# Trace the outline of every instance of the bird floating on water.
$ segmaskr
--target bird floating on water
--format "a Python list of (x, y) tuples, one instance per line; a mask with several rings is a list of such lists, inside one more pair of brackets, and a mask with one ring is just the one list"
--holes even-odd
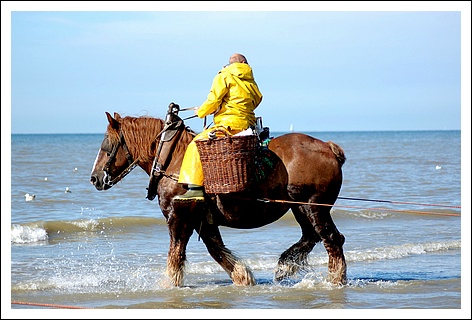
[(66, 193), (71, 193), (70, 189), (68, 188), (70, 187), (66, 187), (65, 192)]
[(437, 165), (436, 166), (436, 170), (440, 170), (441, 168), (441, 166)]
[(33, 194), (26, 193), (25, 196), (25, 201), (31, 201), (35, 199), (35, 195)]

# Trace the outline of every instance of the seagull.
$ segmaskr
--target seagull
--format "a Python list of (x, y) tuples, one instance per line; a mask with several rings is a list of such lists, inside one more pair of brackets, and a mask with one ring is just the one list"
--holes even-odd
[(35, 199), (35, 195), (34, 194), (30, 195), (31, 194), (27, 193), (25, 195), (25, 201), (31, 201)]
[(66, 187), (65, 192), (66, 193), (71, 193), (70, 189), (68, 188), (70, 187)]
[(441, 166), (437, 165), (436, 166), (436, 170), (440, 170), (441, 168)]
[(79, 170), (78, 169), (76, 166), (74, 169), (75, 172)]
[(46, 177), (45, 176), (44, 181), (47, 181), (49, 179)]

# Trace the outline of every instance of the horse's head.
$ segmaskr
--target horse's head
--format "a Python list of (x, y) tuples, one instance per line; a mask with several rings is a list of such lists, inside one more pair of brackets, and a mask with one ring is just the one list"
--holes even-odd
[[(140, 117), (122, 117), (116, 112), (113, 118), (107, 111), (108, 127), (94, 163), (90, 180), (97, 190), (106, 190), (110, 188), (122, 179), (138, 165), (148, 173), (162, 177), (172, 158), (172, 154), (176, 148), (177, 139), (186, 146), (193, 139), (190, 131), (185, 134), (186, 138), (181, 138), (184, 127), (183, 120), (178, 116), (179, 108), (178, 104), (170, 103), (165, 121), (156, 118), (144, 116)], [(179, 154), (184, 152), (184, 148), (177, 148)]]
[(109, 122), (105, 136), (102, 142), (96, 158), (94, 164), (91, 174), (90, 182), (94, 185), (97, 190), (106, 190), (110, 188), (118, 182), (137, 165), (138, 160), (133, 158), (128, 149), (122, 130), (122, 117), (117, 113), (114, 114), (114, 119), (107, 111), (106, 114)]

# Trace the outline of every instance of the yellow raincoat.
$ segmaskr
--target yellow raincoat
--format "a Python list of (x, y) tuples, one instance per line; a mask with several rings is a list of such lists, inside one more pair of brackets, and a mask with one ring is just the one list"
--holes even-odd
[(197, 113), (198, 117), (201, 118), (214, 113), (213, 121), (214, 125), (197, 135), (188, 146), (181, 167), (179, 179), (178, 183), (198, 185), (202, 186), (204, 181), (203, 172), (198, 151), (194, 141), (198, 139), (208, 139), (208, 133), (218, 127), (223, 127), (228, 130), (231, 134), (235, 134), (246, 129), (251, 126), (255, 125), (256, 119), (254, 111), (262, 100), (262, 95), (253, 77), (252, 69), (248, 64), (235, 62), (229, 65), (220, 70), (213, 80), (212, 86), (205, 102), (198, 108)]

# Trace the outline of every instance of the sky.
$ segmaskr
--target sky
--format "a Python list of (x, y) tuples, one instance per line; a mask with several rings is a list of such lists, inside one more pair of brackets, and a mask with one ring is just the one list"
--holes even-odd
[[(2, 137), (8, 127), (12, 133), (105, 133), (107, 123), (105, 112), (135, 116), (148, 115), (164, 119), (169, 103), (178, 103), (182, 109), (201, 105), (209, 92), (213, 78), (234, 52), (244, 53), (253, 70), (254, 76), (264, 97), (256, 112), (272, 132), (287, 131), (292, 126), (295, 131), (457, 130), (464, 129), (470, 121), (470, 2), (409, 2), (405, 5), (385, 2), (308, 2), (251, 2), (252, 8), (243, 2), (127, 2), (95, 2), (83, 4), (66, 1), (56, 2), (2, 2)], [(204, 120), (197, 118), (185, 121), (196, 132), (203, 128)], [(194, 115), (192, 111), (183, 111), (179, 114), (184, 118)], [(242, 6), (244, 11), (233, 11)]]

